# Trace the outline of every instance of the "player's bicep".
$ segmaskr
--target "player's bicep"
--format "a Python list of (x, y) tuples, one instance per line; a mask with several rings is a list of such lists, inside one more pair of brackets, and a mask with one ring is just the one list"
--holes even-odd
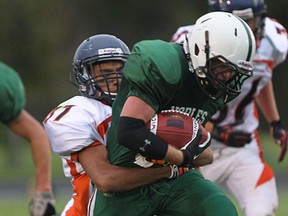
[(100, 145), (85, 148), (79, 152), (78, 157), (78, 159), (82, 166), (85, 171), (92, 180), (96, 186), (98, 183), (97, 181), (104, 177), (106, 174), (106, 172), (110, 172), (110, 167), (111, 165), (108, 159), (108, 153), (106, 148), (104, 145), (98, 144)]
[(146, 122), (150, 119), (151, 119), (154, 114), (155, 114), (155, 110), (147, 103), (140, 98), (133, 96), (129, 96), (131, 97), (128, 97), (124, 105), (120, 116), (124, 116), (129, 117), (140, 119)]

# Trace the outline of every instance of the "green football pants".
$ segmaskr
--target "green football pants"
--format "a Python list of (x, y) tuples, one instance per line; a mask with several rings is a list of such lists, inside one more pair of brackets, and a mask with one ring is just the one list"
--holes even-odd
[(202, 175), (195, 170), (191, 170), (175, 180), (165, 180), (154, 183), (147, 186), (132, 190), (127, 192), (117, 193), (112, 196), (108, 196), (98, 191), (96, 195), (96, 198), (94, 210), (94, 216), (151, 216), (155, 215), (160, 216), (236, 216), (238, 215), (235, 207), (231, 201), (218, 186), (210, 181), (203, 178)]

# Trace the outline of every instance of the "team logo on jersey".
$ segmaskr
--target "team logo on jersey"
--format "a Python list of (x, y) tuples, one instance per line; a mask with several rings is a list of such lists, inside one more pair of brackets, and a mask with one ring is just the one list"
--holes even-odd
[(208, 112), (204, 110), (195, 108), (187, 107), (171, 106), (171, 110), (177, 111), (180, 112), (185, 113), (190, 116), (195, 118), (200, 124), (204, 123), (208, 115)]

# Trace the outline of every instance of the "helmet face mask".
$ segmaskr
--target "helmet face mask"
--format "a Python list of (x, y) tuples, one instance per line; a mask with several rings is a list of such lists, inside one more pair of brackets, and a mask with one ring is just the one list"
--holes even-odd
[[(83, 41), (75, 52), (73, 63), (73, 72), (71, 78), (72, 83), (77, 86), (80, 92), (83, 96), (103, 101), (108, 105), (112, 105), (119, 89), (122, 77), (122, 69), (127, 59), (130, 52), (127, 46), (124, 42), (112, 35), (100, 34), (91, 37)], [(106, 67), (107, 68), (102, 70), (102, 67)]]
[(233, 99), (241, 93), (241, 88), (244, 81), (252, 75), (252, 71), (253, 67), (252, 64), (249, 64), (249, 69), (245, 70), (240, 68), (240, 67), (229, 61), (222, 56), (216, 56), (211, 58), (206, 61), (206, 65), (204, 67), (200, 67), (194, 70), (198, 83), (201, 87), (205, 94), (209, 96), (211, 99), (216, 100), (220, 103), (225, 103)]
[(189, 69), (195, 76), (202, 90), (213, 100), (215, 100), (219, 103), (226, 103), (230, 101), (240, 94), (242, 85), (245, 80), (252, 75), (253, 67), (251, 61), (255, 51), (255, 40), (252, 31), (244, 21), (231, 14), (224, 12), (211, 12), (199, 18), (196, 23), (191, 34), (186, 39), (183, 46), (188, 60)]
[[(89, 64), (83, 68), (83, 73), (78, 73), (76, 78), (78, 83), (79, 83), (78, 87), (80, 92), (85, 96), (91, 98), (102, 100), (111, 105), (116, 96), (120, 86), (122, 78), (122, 73), (123, 75), (122, 69), (125, 63), (119, 60), (115, 60), (115, 61), (104, 61), (99, 63)], [(119, 71), (107, 72), (108, 71), (101, 72), (101, 66), (104, 62), (107, 65), (111, 64), (112, 69), (117, 61), (121, 68)], [(100, 71), (96, 75), (94, 71)]]

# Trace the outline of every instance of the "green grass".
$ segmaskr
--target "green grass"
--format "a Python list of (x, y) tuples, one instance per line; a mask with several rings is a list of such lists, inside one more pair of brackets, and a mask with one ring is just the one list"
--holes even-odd
[[(0, 215), (3, 216), (29, 216), (28, 209), (28, 202), (29, 201), (18, 198), (19, 199), (10, 199), (1, 201), (0, 206)], [(66, 201), (59, 199), (57, 199), (56, 209), (60, 210), (61, 208), (62, 210), (66, 203)], [(59, 215), (59, 210), (58, 213)]]
[[(14, 138), (9, 138), (10, 143), (18, 143), (8, 146), (3, 144), (3, 140), (0, 140), (0, 166), (1, 177), (0, 182), (0, 187), (7, 184), (18, 184), (26, 186), (26, 191), (17, 194), (12, 193), (7, 197), (3, 197), (2, 191), (0, 191), (0, 216), (28, 216), (28, 203), (30, 199), (29, 194), (29, 190), (33, 181), (30, 176), (33, 176), (33, 163), (31, 159), (31, 155), (29, 149), (29, 145), (22, 145), (23, 140), (12, 137)], [(60, 212), (70, 198), (72, 191), (68, 190), (67, 189), (70, 185), (70, 181), (64, 176), (60, 159), (53, 154), (52, 159), (52, 175), (54, 191), (56, 199), (56, 203), (57, 211)], [(264, 156), (267, 163), (272, 167), (275, 172), (277, 180), (281, 178), (286, 182), (288, 178), (287, 168), (288, 166), (288, 154), (286, 157), (284, 162), (278, 164), (277, 160), (280, 149), (272, 140), (269, 135), (263, 133), (261, 136), (262, 144), (264, 151)], [(288, 211), (288, 187), (281, 184), (281, 187), (278, 187), (279, 197), (279, 208), (276, 213), (277, 216), (286, 216)], [(64, 183), (67, 186), (65, 190), (61, 190)], [(244, 215), (239, 210), (240, 216)], [(236, 203), (233, 197), (232, 200)], [(238, 205), (236, 204), (238, 209)]]

